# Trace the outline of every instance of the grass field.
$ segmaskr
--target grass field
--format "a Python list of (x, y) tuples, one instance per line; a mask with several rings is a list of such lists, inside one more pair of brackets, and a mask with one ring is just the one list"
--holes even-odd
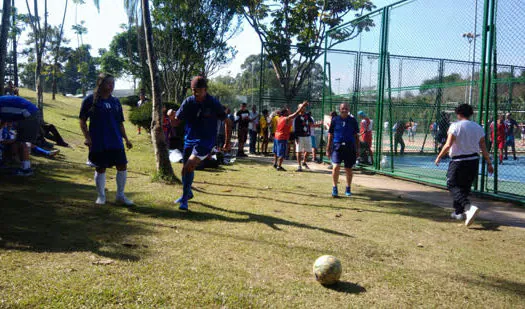
[[(154, 165), (148, 134), (137, 136), (134, 128), (127, 122), (128, 133), (135, 146), (128, 154), (129, 164), (128, 194), (138, 205), (128, 209), (111, 204), (101, 207), (94, 206), (95, 192), (92, 169), (85, 165), (87, 153), (76, 121), (81, 100), (59, 97), (55, 103), (46, 95), (45, 119), (55, 124), (71, 145), (54, 160), (34, 158), (35, 175), (29, 179), (0, 176), (0, 307), (47, 307), (51, 308), (98, 307), (202, 307), (225, 308), (268, 307), (341, 308), (352, 307), (460, 307), (525, 308), (525, 230), (478, 221), (470, 229), (449, 219), (449, 213), (445, 210), (358, 187), (353, 198), (330, 199), (330, 175), (309, 173), (278, 173), (268, 166), (247, 160), (238, 160), (235, 165), (196, 174), (195, 185), (196, 196), (188, 213), (178, 211), (172, 201), (181, 193), (181, 186), (151, 182)], [(316, 283), (311, 272), (313, 261), (323, 253), (338, 256), (343, 265), (342, 281), (334, 287), (326, 288)], [(108, 201), (115, 195), (114, 170), (108, 173)], [(22, 90), (22, 95), (35, 98), (33, 93)]]

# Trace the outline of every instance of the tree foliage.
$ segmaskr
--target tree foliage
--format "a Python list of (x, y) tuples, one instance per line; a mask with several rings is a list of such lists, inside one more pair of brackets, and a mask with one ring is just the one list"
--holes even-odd
[(333, 47), (342, 42), (353, 39), (363, 31), (368, 31), (375, 26), (371, 19), (365, 18), (353, 25), (328, 33), (328, 30), (343, 23), (345, 17), (352, 13), (357, 17), (361, 16), (365, 11), (370, 11), (375, 7), (370, 0), (333, 0), (329, 1), (313, 0), (284, 0), (279, 2), (259, 0), (239, 0), (239, 9), (258, 35), (271, 62), (277, 78), (282, 88), (286, 98), (289, 102), (297, 95), (302, 85), (308, 78), (316, 61), (322, 55), (325, 38), (329, 40), (328, 47)]

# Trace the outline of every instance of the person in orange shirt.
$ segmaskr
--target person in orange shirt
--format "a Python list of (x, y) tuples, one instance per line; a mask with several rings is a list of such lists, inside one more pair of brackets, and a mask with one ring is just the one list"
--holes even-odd
[(289, 110), (285, 108), (281, 112), (281, 116), (277, 122), (273, 149), (274, 157), (274, 162), (273, 166), (276, 170), (280, 171), (284, 171), (286, 170), (282, 167), (282, 163), (286, 154), (288, 141), (290, 137), (290, 130), (292, 126), (293, 120), (299, 113), (303, 112), (309, 102), (305, 101), (299, 105), (297, 111), (290, 115)]

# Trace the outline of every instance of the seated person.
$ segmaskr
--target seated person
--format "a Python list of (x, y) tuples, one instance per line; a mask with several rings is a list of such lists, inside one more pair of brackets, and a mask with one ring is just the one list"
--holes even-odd
[(0, 166), (4, 165), (7, 160), (9, 153), (12, 157), (15, 147), (14, 148), (15, 143), (16, 133), (12, 128), (12, 122), (6, 121), (0, 121)]

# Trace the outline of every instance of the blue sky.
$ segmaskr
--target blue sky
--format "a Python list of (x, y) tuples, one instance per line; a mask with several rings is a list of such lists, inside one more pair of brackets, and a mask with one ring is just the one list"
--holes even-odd
[[(437, 57), (466, 60), (472, 57), (467, 40), (462, 37), (463, 32), (474, 32), (474, 10), (475, 0), (420, 0), (411, 2), (392, 11), (389, 48), (392, 54), (406, 54), (416, 56)], [(100, 12), (98, 13), (91, 0), (86, 0), (86, 4), (77, 7), (70, 1), (65, 27), (66, 35), (71, 41), (69, 45), (77, 46), (76, 37), (70, 27), (84, 19), (89, 32), (84, 36), (84, 42), (92, 45), (94, 54), (101, 48), (107, 48), (115, 34), (122, 31), (120, 25), (126, 23), (127, 19), (122, 0), (101, 0)], [(522, 0), (500, 0), (499, 16), (499, 30), (498, 45), (501, 62), (525, 65), (524, 39), (525, 23), (515, 22), (525, 16), (525, 6)], [(232, 62), (217, 73), (236, 75), (240, 70), (240, 66), (246, 57), (260, 52), (261, 45), (259, 39), (248, 23), (244, 22), (242, 26), (242, 32), (230, 41), (230, 45), (235, 46), (239, 53)], [(376, 18), (377, 27), (369, 33), (363, 34), (361, 40), (354, 40), (338, 47), (343, 49), (358, 50), (360, 41), (362, 51), (378, 52), (379, 18)], [(57, 26), (61, 21), (65, 0), (49, 0), (48, 4), (49, 8), (49, 22)], [(351, 63), (346, 59), (335, 60), (333, 67), (341, 69), (341, 76), (333, 75), (333, 79), (341, 78), (341, 85)], [(15, 4), (23, 14), (27, 11), (25, 0), (16, 0)], [(378, 0), (373, 3), (379, 8), (397, 1), (392, 0)], [(478, 30), (482, 17), (482, 0), (478, 0)], [(130, 81), (118, 80), (117, 88), (130, 88)], [(476, 58), (479, 59), (481, 42), (479, 38)], [(411, 66), (407, 65), (405, 69), (409, 75)], [(377, 74), (374, 70), (370, 70), (371, 75)], [(336, 61), (342, 61), (339, 66)], [(38, 1), (43, 4), (43, 0)]]

